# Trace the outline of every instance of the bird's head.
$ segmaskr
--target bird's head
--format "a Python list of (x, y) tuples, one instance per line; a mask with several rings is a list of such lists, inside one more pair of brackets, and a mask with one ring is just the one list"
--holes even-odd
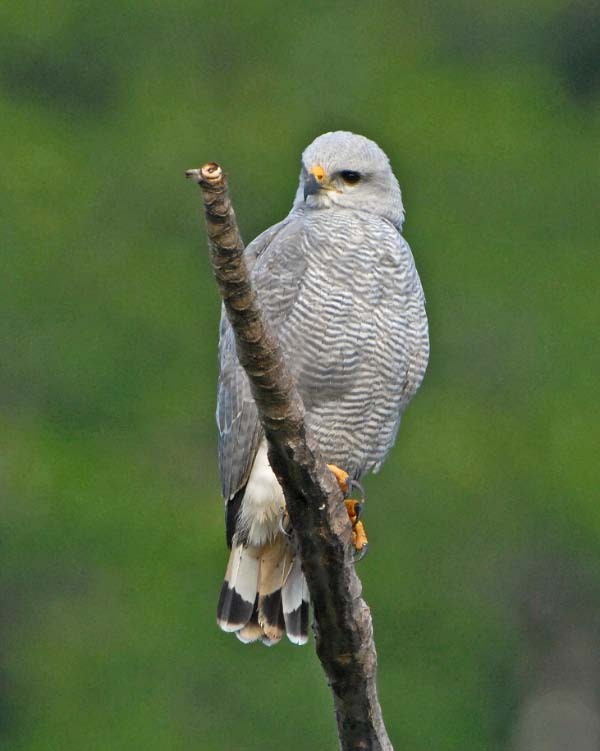
[(384, 217), (400, 228), (404, 218), (404, 211), (398, 182), (392, 171), (388, 158), (378, 145), (365, 137), (344, 131), (324, 133), (314, 140), (303, 152), (299, 186), (294, 203), (294, 209), (302, 206), (311, 211), (339, 207), (364, 211)]

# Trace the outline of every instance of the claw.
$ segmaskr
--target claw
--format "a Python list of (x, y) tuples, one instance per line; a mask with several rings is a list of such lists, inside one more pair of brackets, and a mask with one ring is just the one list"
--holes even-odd
[(327, 466), (334, 475), (342, 492), (346, 498), (352, 493), (354, 489), (358, 490), (363, 501), (365, 500), (366, 494), (364, 489), (360, 482), (354, 479), (350, 478), (349, 474), (337, 466), (329, 463)]
[(359, 562), (365, 557), (368, 552), (368, 550), (369, 546), (367, 542), (360, 550), (356, 550), (353, 556), (353, 561), (355, 564)]
[[(286, 537), (290, 538), (292, 534), (291, 527), (289, 522), (289, 518), (286, 510), (282, 508), (279, 516), (278, 523), (279, 529)], [(288, 528), (286, 529), (284, 525), (284, 519), (286, 519), (288, 523)]]
[(348, 495), (353, 492), (354, 489), (358, 489), (363, 503), (366, 499), (366, 495), (365, 491), (363, 487), (357, 480), (350, 479), (347, 481), (348, 489)]

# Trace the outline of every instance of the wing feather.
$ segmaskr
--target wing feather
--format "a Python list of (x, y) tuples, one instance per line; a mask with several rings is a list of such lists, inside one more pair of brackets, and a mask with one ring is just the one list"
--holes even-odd
[[(237, 358), (234, 334), (223, 307), (221, 316), (219, 350), (220, 376), (219, 374), (216, 418), (219, 431), (219, 465), (223, 497), (227, 503), (247, 482), (262, 435), (262, 431), (248, 379)], [(300, 263), (291, 263), (284, 274), (276, 274), (270, 284), (256, 283), (266, 315), (275, 326), (286, 317), (293, 304), (297, 290), (297, 281), (302, 275), (301, 260)], [(255, 268), (261, 263), (261, 259), (276, 238), (279, 244), (282, 234), (289, 234), (290, 225), (296, 224), (294, 217), (290, 217), (267, 230), (250, 243), (245, 252), (245, 259), (256, 282)], [(287, 284), (284, 278), (287, 274)]]

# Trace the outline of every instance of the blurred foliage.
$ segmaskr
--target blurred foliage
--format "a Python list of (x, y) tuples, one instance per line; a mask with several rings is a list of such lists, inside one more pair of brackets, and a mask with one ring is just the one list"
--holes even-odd
[(433, 355), (424, 388), (406, 415), (396, 448), (381, 474), (368, 480), (367, 523), (373, 548), (360, 571), (375, 621), (383, 708), (396, 748), (487, 751), (504, 747), (518, 695), (511, 674), (520, 643), (510, 604), (521, 555), (560, 548), (599, 562), (598, 347), (599, 128), (597, 32), (586, 20), (594, 9), (551, 0), (498, 4), (454, 3), (213, 3), (184, 0), (137, 3), (20, 0), (0, 7), (0, 143), (3, 156), (0, 295), (3, 525), (0, 639), (0, 738), (11, 751), (54, 749), (328, 749), (337, 746), (330, 697), (313, 649), (245, 647), (215, 628), (214, 610), (227, 556), (216, 468), (214, 420), (218, 300), (207, 262), (197, 191), (183, 180), (183, 170), (215, 158), (229, 171), (240, 224), (247, 240), (286, 214), (293, 199), (301, 149), (322, 131), (345, 127), (373, 137), (388, 152), (404, 189), (407, 229), (428, 297)]

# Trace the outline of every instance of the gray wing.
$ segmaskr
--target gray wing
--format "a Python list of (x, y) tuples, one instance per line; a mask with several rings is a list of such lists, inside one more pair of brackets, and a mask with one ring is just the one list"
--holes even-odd
[[(237, 358), (234, 333), (222, 307), (220, 329), (219, 352), (220, 371), (218, 385), (217, 410), (216, 416), (219, 433), (219, 465), (223, 497), (227, 500), (232, 498), (236, 492), (245, 486), (262, 436), (262, 432), (255, 403), (252, 397), (249, 381)], [(287, 313), (292, 306), (298, 290), (298, 281), (303, 271), (303, 259), (292, 251), (289, 258), (281, 260), (285, 272), (277, 273), (270, 281), (261, 276), (263, 282), (258, 290), (263, 308), (271, 323), (276, 325)], [(273, 241), (288, 233), (295, 223), (291, 216), (267, 230), (250, 243), (245, 252), (245, 257), (252, 276), (255, 265)]]
[(228, 500), (246, 483), (260, 438), (260, 429), (256, 407), (252, 398), (248, 380), (237, 360), (236, 347), (232, 329), (227, 319), (224, 309), (222, 309), (221, 317), (219, 350), (220, 372), (218, 384), (217, 411), (216, 415), (219, 434), (219, 465), (223, 498)]

